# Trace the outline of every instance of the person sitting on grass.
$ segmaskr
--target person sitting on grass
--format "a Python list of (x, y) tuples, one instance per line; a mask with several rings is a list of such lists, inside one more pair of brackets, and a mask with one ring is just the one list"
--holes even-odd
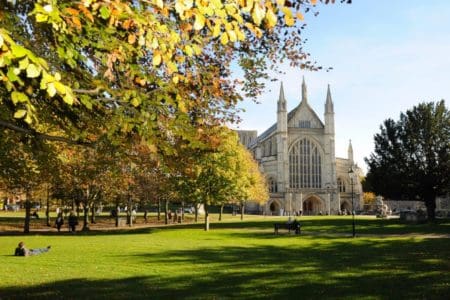
[(23, 242), (20, 242), (15, 250), (15, 256), (31, 256), (41, 254), (49, 251), (51, 247), (50, 245), (45, 248), (29, 249), (26, 248)]

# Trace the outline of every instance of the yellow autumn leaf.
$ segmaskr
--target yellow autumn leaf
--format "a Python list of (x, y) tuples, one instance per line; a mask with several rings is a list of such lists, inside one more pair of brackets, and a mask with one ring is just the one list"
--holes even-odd
[(265, 7), (263, 6), (259, 3), (255, 3), (254, 8), (252, 14), (252, 18), (254, 22), (256, 25), (260, 25), (261, 23), (261, 22), (265, 16), (266, 12), (265, 11)]
[(57, 91), (55, 86), (53, 82), (52, 82), (47, 85), (47, 92), (50, 97), (56, 96), (55, 95)]
[(237, 41), (237, 37), (236, 33), (232, 30), (228, 31), (227, 30), (228, 37), (229, 35), (229, 39), (231, 42), (235, 42)]
[(310, 1), (312, 5), (316, 5), (317, 4), (317, 0), (312, 0)]
[(178, 71), (178, 67), (177, 66), (174, 62), (170, 61), (168, 61), (167, 64), (168, 69), (170, 74)]
[(202, 52), (202, 48), (196, 44), (194, 44), (193, 43), (192, 48), (194, 51), (196, 55), (200, 55)]
[(226, 32), (222, 34), (220, 40), (223, 45), (226, 45), (227, 44), (229, 40), (228, 38), (228, 34)]
[(40, 70), (37, 66), (33, 64), (29, 64), (27, 67), (26, 71), (28, 79), (29, 78), (35, 78), (39, 76), (40, 74)]
[(184, 49), (184, 52), (189, 56), (193, 56), (194, 52), (194, 51), (191, 46), (187, 45), (186, 45)]
[(218, 22), (217, 21), (213, 29), (213, 37), (218, 37), (220, 34), (221, 24)]
[(285, 16), (285, 21), (287, 26), (293, 26), (295, 23), (295, 19), (287, 16)]
[(158, 53), (154, 53), (153, 57), (152, 62), (154, 66), (159, 66), (161, 63), (161, 59), (162, 61), (161, 55)]
[(63, 97), (64, 102), (70, 105), (72, 105), (74, 101), (74, 99), (72, 95), (68, 93)]
[(200, 30), (204, 27), (205, 23), (205, 17), (201, 14), (197, 12), (195, 15), (195, 19), (194, 28), (196, 30)]
[(128, 43), (130, 44), (134, 44), (136, 40), (136, 36), (134, 34), (130, 34), (129, 36), (128, 34)]
[(274, 27), (277, 23), (277, 18), (273, 11), (270, 9), (268, 9), (266, 14), (266, 18), (267, 24), (269, 27), (270, 28)]
[(304, 21), (304, 17), (302, 13), (301, 12), (297, 12), (296, 15), (297, 19), (300, 19), (298, 20)]
[(27, 111), (22, 109), (18, 110), (14, 113), (14, 118), (15, 118), (19, 119), (24, 117), (26, 115)]

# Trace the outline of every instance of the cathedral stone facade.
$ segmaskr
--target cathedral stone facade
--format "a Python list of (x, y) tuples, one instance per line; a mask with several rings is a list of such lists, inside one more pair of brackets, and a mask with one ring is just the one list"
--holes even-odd
[(251, 204), (246, 209), (274, 215), (291, 215), (300, 213), (305, 215), (350, 213), (353, 209), (358, 210), (362, 209), (362, 189), (360, 179), (363, 171), (353, 162), (353, 149), (350, 141), (347, 158), (335, 158), (335, 149), (334, 107), (329, 85), (325, 102), (324, 123), (317, 115), (308, 103), (306, 83), (303, 78), (301, 102), (291, 111), (287, 113), (283, 84), (281, 84), (277, 112), (277, 122), (259, 136), (256, 131), (238, 131), (240, 141), (251, 151), (258, 162), (261, 170), (266, 176), (270, 192), (270, 199), (263, 205)]

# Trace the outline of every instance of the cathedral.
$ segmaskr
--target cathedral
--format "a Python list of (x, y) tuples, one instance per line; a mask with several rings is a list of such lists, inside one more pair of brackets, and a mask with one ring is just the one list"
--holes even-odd
[(268, 182), (270, 197), (266, 203), (262, 204), (249, 203), (246, 210), (273, 215), (294, 215), (301, 214), (306, 215), (350, 213), (362, 209), (362, 189), (360, 179), (363, 174), (361, 169), (354, 163), (352, 146), (350, 140), (347, 158), (339, 158), (335, 156), (335, 125), (334, 107), (329, 86), (327, 91), (323, 123), (308, 103), (307, 88), (303, 78), (301, 101), (292, 111), (288, 112), (282, 82), (277, 107), (277, 122), (258, 136), (256, 131), (250, 131), (238, 130), (240, 141), (252, 152)]

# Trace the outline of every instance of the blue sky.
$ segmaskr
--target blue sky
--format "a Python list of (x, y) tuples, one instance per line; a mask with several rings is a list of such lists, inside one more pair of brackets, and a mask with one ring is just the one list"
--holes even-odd
[[(354, 0), (352, 4), (318, 5), (319, 16), (315, 17), (311, 14), (304, 16), (307, 27), (304, 32), (304, 37), (308, 38), (306, 49), (320, 65), (333, 67), (332, 71), (310, 72), (284, 67), (286, 74), (278, 77), (283, 82), (289, 110), (297, 106), (301, 98), (301, 79), (304, 75), (308, 88), (308, 99), (311, 106), (323, 120), (323, 115), (327, 84), (330, 84), (335, 109), (336, 157), (347, 157), (348, 139), (352, 139), (355, 161), (366, 171), (364, 157), (368, 157), (374, 148), (373, 137), (379, 130), (381, 123), (388, 118), (398, 120), (399, 114), (419, 103), (445, 99), (448, 107), (450, 92), (450, 1), (444, 0), (423, 1), (413, 0), (394, 1), (380, 0)], [(238, 129), (257, 130), (259, 135), (276, 121), (276, 103), (278, 98), (280, 82), (267, 82), (268, 90), (258, 99), (259, 105), (247, 100), (240, 106), (247, 111), (241, 114), (243, 121), (239, 124)]]

